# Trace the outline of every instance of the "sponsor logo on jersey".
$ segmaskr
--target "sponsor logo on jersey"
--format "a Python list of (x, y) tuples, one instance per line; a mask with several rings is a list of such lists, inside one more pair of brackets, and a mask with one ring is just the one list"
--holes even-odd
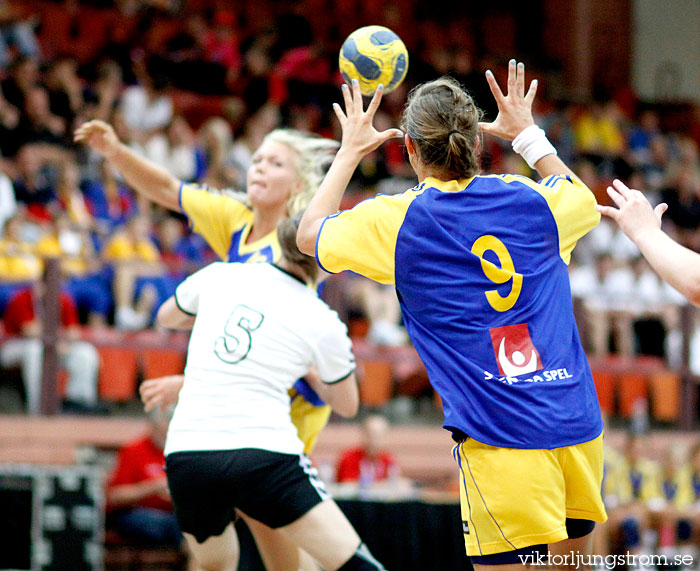
[(531, 339), (527, 323), (489, 329), (494, 351), (500, 374), (510, 378), (531, 373), (543, 368), (540, 356)]
[(469, 524), (468, 521), (463, 520), (462, 523), (463, 534), (468, 535), (470, 534)]

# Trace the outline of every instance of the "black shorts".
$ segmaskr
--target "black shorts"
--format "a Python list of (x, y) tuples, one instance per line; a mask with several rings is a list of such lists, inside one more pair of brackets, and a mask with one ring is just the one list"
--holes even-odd
[(178, 523), (182, 531), (191, 534), (201, 543), (210, 537), (220, 535), (228, 524), (235, 519), (235, 509), (239, 508), (242, 512), (272, 528), (277, 528), (294, 522), (316, 505), (330, 497), (306, 455), (292, 455), (258, 449), (237, 449), (239, 450), (182, 452), (171, 453), (166, 458), (166, 473)]

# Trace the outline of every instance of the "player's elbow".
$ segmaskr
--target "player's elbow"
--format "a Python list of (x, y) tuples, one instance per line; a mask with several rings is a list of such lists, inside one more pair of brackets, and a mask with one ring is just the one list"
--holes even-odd
[(312, 233), (305, 229), (302, 230), (302, 226), (300, 224), (296, 237), (297, 246), (301, 252), (307, 255), (311, 256), (315, 256), (315, 250), (316, 236)]
[(682, 292), (691, 304), (695, 306), (700, 307), (700, 276), (693, 276)]
[(335, 388), (331, 404), (332, 409), (339, 415), (345, 418), (351, 418), (355, 416), (359, 409), (359, 392), (355, 375), (354, 373), (345, 379)]

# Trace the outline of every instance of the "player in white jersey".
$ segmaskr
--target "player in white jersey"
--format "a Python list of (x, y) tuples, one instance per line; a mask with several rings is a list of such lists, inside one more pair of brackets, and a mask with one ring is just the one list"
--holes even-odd
[(158, 321), (168, 328), (192, 328), (185, 373), (185, 382), (169, 428), (165, 449), (168, 481), (179, 524), (198, 563), (209, 570), (235, 569), (238, 561), (238, 543), (232, 524), (236, 509), (274, 529), (279, 529), (327, 570), (382, 570), (319, 480), (289, 417), (290, 399), (287, 390), (314, 365), (321, 379), (313, 389), (340, 414), (351, 416), (357, 411), (359, 398), (354, 373), (354, 359), (345, 324), (310, 288), (318, 272), (314, 259), (299, 253), (295, 245), (296, 223), (285, 219), (277, 230), (283, 254), (278, 264), (215, 263), (188, 277), (158, 312)]

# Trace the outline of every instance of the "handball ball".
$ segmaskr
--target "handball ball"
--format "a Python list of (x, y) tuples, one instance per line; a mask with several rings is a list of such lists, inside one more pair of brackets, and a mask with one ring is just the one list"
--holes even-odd
[(339, 56), (339, 66), (341, 74), (346, 82), (350, 83), (352, 79), (357, 79), (363, 96), (371, 96), (381, 83), (384, 87), (384, 92), (389, 92), (399, 86), (406, 76), (408, 65), (408, 52), (403, 42), (396, 33), (385, 27), (375, 25), (360, 28), (351, 33), (343, 43)]

